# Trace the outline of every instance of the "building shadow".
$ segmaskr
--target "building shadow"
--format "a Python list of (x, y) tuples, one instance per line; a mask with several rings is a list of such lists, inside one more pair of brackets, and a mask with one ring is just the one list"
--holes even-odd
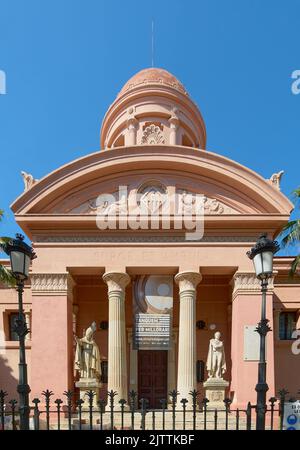
[(17, 387), (18, 381), (15, 377), (14, 377), (12, 368), (8, 365), (8, 360), (5, 356), (0, 354), (0, 390), (7, 392), (7, 395), (6, 400), (8, 401), (12, 399), (18, 399)]

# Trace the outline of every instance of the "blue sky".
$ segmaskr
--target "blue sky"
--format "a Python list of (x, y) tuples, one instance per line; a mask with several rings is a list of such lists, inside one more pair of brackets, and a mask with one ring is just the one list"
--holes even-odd
[(292, 72), (300, 68), (299, 38), (300, 20), (300, 1), (248, 0), (153, 0), (149, 3), (138, 0), (25, 0), (0, 0), (0, 69), (6, 73), (7, 95), (0, 95), (0, 149), (1, 153), (0, 206), (6, 213), (1, 229), (1, 234), (12, 234), (18, 230), (8, 206), (23, 190), (23, 182), (19, 171), (24, 170), (39, 178), (66, 162), (99, 149), (99, 133), (103, 115), (123, 85), (135, 72), (151, 65), (151, 19), (155, 21), (155, 41), (154, 66), (166, 68), (181, 80), (202, 112), (207, 128), (207, 148), (237, 161), (267, 177), (283, 168), (285, 172), (282, 182), (282, 191), (289, 196), (294, 188), (299, 186), (300, 96), (291, 93)]

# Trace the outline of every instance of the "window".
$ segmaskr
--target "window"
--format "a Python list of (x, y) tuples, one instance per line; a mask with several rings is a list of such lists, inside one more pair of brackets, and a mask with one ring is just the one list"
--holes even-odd
[(18, 317), (18, 313), (13, 312), (15, 313), (9, 313), (9, 340), (12, 341), (18, 341), (19, 339), (18, 334), (14, 331), (15, 323), (15, 322)]
[(108, 381), (108, 361), (104, 361), (106, 360), (102, 361), (101, 362), (101, 373), (102, 371), (101, 378), (101, 382), (103, 383), (107, 383)]
[(292, 334), (293, 332), (296, 328), (297, 316), (297, 312), (295, 311), (290, 311), (288, 312), (281, 312), (279, 318), (279, 339), (282, 340), (287, 340), (292, 339)]

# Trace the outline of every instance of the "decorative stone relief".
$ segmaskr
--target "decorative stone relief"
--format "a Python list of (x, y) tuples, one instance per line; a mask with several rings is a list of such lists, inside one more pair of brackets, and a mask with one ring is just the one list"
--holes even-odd
[[(234, 294), (237, 290), (252, 291), (260, 291), (261, 289), (261, 285), (260, 280), (256, 277), (255, 273), (247, 273), (237, 272), (233, 277), (231, 283), (233, 287), (233, 292)], [(269, 279), (268, 289), (272, 289), (274, 286), (274, 276)]]
[[(181, 189), (178, 189), (177, 192), (179, 194), (177, 210), (178, 214), (185, 214), (187, 215), (195, 213), (196, 195), (202, 196), (199, 192), (198, 194)], [(214, 198), (210, 198), (203, 195), (203, 202), (204, 214), (209, 215), (235, 214), (239, 213), (232, 208), (224, 204), (218, 200)]]
[[(203, 206), (205, 215), (239, 214), (239, 212), (233, 208), (224, 204), (219, 200), (205, 196), (200, 193), (191, 192), (173, 185), (167, 187), (159, 180), (151, 180), (142, 184), (137, 191), (135, 187), (125, 186), (121, 190), (117, 190), (110, 192), (101, 192), (99, 187), (99, 194), (84, 201), (82, 203), (72, 207), (71, 204), (76, 202), (77, 195), (73, 195), (64, 200), (62, 204), (52, 210), (51, 213), (82, 214), (125, 215), (133, 208), (135, 213), (140, 200), (153, 214), (164, 202), (169, 202), (171, 209), (176, 214), (183, 215), (195, 214), (195, 206)], [(175, 197), (168, 193), (175, 191)]]
[(38, 273), (31, 275), (31, 287), (33, 292), (37, 293), (42, 292), (40, 293), (55, 292), (67, 292), (68, 286), (68, 279), (69, 273)]
[(138, 200), (137, 203), (142, 209), (146, 208), (151, 214), (159, 213), (164, 202), (167, 201), (167, 188), (162, 183), (154, 181), (150, 181), (146, 186), (145, 184), (140, 187), (137, 192), (138, 196)]
[(142, 144), (151, 144), (156, 145), (161, 144), (165, 144), (165, 139), (164, 135), (159, 126), (158, 126), (154, 124), (150, 124), (152, 125), (147, 126), (144, 130), (141, 141)]

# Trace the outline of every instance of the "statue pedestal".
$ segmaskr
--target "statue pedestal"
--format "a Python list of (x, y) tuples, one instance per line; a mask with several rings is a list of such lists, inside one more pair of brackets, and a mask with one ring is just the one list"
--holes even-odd
[(96, 408), (98, 407), (97, 403), (99, 399), (99, 389), (101, 388), (101, 384), (97, 379), (93, 378), (80, 378), (80, 380), (75, 383), (75, 386), (79, 388), (80, 390), (80, 397), (84, 402), (82, 405), (82, 410), (89, 410), (89, 398), (86, 392), (91, 391), (95, 392), (95, 396), (93, 398), (93, 407)]
[(221, 408), (225, 409), (224, 401), (225, 397), (225, 389), (229, 386), (229, 382), (221, 378), (209, 378), (203, 385), (205, 389), (206, 394), (205, 395), (209, 402), (207, 405), (207, 409)]

